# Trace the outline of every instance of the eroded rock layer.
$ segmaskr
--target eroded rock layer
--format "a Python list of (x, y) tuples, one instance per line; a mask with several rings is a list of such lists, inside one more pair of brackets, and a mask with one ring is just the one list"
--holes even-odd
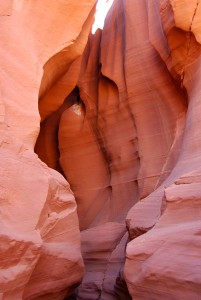
[[(170, 186), (188, 170), (193, 183), (195, 164), (189, 166), (190, 154), (194, 156), (196, 149), (186, 150), (191, 143), (186, 141), (191, 104), (188, 108), (195, 82), (199, 82), (198, 77), (191, 79), (195, 66), (197, 77), (200, 51), (198, 30), (193, 31), (199, 10), (199, 6), (180, 1), (120, 1), (115, 1), (106, 19), (103, 31), (97, 31), (95, 35), (91, 34), (82, 57), (77, 85), (80, 91), (81, 102), (74, 104), (63, 113), (59, 124), (58, 143), (58, 161), (76, 197), (82, 240), (82, 251), (86, 268), (85, 277), (78, 290), (78, 299), (122, 299), (129, 298), (123, 282), (124, 249), (128, 241), (124, 224), (127, 211), (132, 206), (126, 218), (126, 223), (131, 241), (128, 245), (126, 257), (125, 276), (131, 296), (138, 299), (147, 299), (151, 295), (154, 299), (180, 297), (185, 294), (188, 299), (198, 296), (200, 291), (198, 271), (192, 271), (194, 264), (199, 270), (199, 240), (195, 241), (199, 217), (196, 213), (197, 207), (192, 211), (191, 197), (182, 192), (183, 187)], [(189, 249), (190, 236), (184, 234), (188, 227), (191, 234), (191, 238), (195, 243), (194, 250), (198, 258), (192, 259)], [(178, 257), (180, 249), (189, 262), (185, 268), (181, 266), (183, 259)], [(122, 235), (116, 239), (116, 229), (122, 225)], [(182, 198), (190, 200), (179, 209)], [(187, 209), (193, 213), (190, 219), (186, 219)], [(187, 275), (192, 273), (191, 283), (187, 282)], [(182, 18), (182, 8), (186, 13), (186, 19)], [(107, 237), (102, 235), (102, 231), (107, 231)], [(183, 152), (188, 156), (182, 161)], [(109, 240), (113, 241), (115, 248), (110, 245)], [(121, 253), (113, 263), (117, 252)], [(185, 188), (190, 192), (193, 185)], [(175, 240), (179, 245), (174, 247)], [(181, 192), (181, 200), (177, 194)]]
[[(176, 162), (168, 178), (158, 187), (156, 191), (144, 199), (142, 203), (131, 209), (127, 217), (132, 237), (143, 233), (153, 227), (149, 232), (129, 243), (127, 250), (127, 260), (125, 268), (125, 274), (130, 293), (134, 299), (146, 299), (150, 294), (153, 299), (176, 299), (180, 298), (187, 299), (199, 298), (201, 290), (200, 261), (200, 209), (198, 209), (200, 196), (197, 188), (200, 181), (199, 163), (200, 159), (199, 138), (199, 116), (200, 105), (199, 101), (200, 89), (200, 56), (201, 50), (197, 34), (193, 29), (199, 14), (199, 1), (192, 3), (185, 1), (161, 1), (160, 13), (162, 26), (170, 52), (169, 57), (165, 62), (170, 73), (173, 77), (187, 93), (189, 104), (181, 143), (177, 147), (179, 151)], [(156, 202), (163, 203), (162, 213), (154, 209)], [(179, 127), (182, 128), (182, 122)]]
[[(41, 85), (41, 94), (48, 91), (49, 85), (55, 81), (54, 69), (61, 69), (68, 64), (58, 59), (59, 53), (65, 52), (68, 63), (78, 57), (85, 47), (92, 20), (90, 13), (96, 1), (79, 1), (79, 3), (63, 0), (50, 2), (45, 0), (39, 1), (11, 1), (3, 0), (0, 5), (0, 29), (1, 35), (0, 58), (0, 153), (1, 157), (0, 178), (0, 300), (7, 300), (38, 299), (45, 300), (63, 300), (65, 296), (71, 294), (74, 288), (81, 282), (84, 272), (84, 267), (80, 244), (80, 236), (76, 205), (73, 193), (63, 176), (43, 163), (34, 152), (34, 147), (39, 130), (40, 120), (38, 109), (38, 93)], [(46, 63), (51, 57), (56, 55), (57, 66)], [(42, 79), (44, 64), (45, 72), (48, 64), (49, 78)], [(65, 50), (74, 45), (74, 54), (68, 56)]]
[[(4, 160), (2, 164), (2, 242), (2, 292), (2, 300), (19, 299), (62, 299), (71, 294), (70, 299), (88, 300), (137, 299), (198, 299), (201, 293), (200, 187), (200, 93), (201, 59), (200, 34), (201, 5), (199, 1), (173, 0), (115, 0), (107, 16), (103, 30), (98, 29), (95, 34), (90, 32), (94, 11), (94, 1), (81, 1), (77, 4), (61, 0), (52, 6), (53, 12), (41, 21), (41, 9), (47, 7), (47, 1), (43, 0), (33, 8), (23, 1), (21, 6), (16, 2), (11, 1), (0, 10), (3, 16), (11, 16), (11, 20), (1, 20), (3, 25), (11, 28), (10, 37), (21, 30), (31, 37), (29, 54), (24, 55), (25, 43), (21, 42), (16, 48), (11, 45), (7, 61), (3, 63), (2, 88), (2, 136), (1, 149)], [(36, 108), (37, 103), (35, 97), (39, 91), (39, 110), (41, 118), (41, 126), (35, 149), (42, 163), (33, 152), (39, 117)], [(43, 29), (27, 25), (30, 15), (36, 16), (35, 24), (45, 23)], [(21, 72), (28, 77), (21, 85), (17, 76)], [(16, 59), (26, 62), (22, 71)], [(3, 42), (7, 44), (8, 38), (3, 27)], [(37, 68), (30, 72), (32, 62), (37, 61)], [(13, 24), (20, 19), (19, 28), (13, 28)], [(47, 31), (52, 32), (52, 39), (46, 38)], [(52, 30), (52, 19), (58, 22)], [(32, 117), (28, 127), (23, 124)], [(9, 68), (13, 63), (15, 68), (12, 73)], [(18, 207), (20, 212), (15, 216)], [(37, 80), (31, 81), (35, 75)], [(72, 291), (82, 281), (79, 287)]]

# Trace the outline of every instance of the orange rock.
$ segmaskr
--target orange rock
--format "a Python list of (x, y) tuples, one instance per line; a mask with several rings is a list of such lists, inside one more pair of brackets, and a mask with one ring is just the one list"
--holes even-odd
[[(200, 218), (200, 181), (201, 177), (200, 162), (200, 121), (201, 31), (200, 27), (201, 7), (200, 1), (170, 0), (115, 1), (106, 17), (104, 29), (90, 32), (93, 19), (95, 1), (58, 1), (49, 5), (47, 0), (34, 4), (24, 1), (4, 1), (0, 9), (1, 34), (1, 111), (0, 115), (1, 145), (0, 151), (2, 155), (0, 192), (2, 205), (1, 214), (1, 261), (0, 297), (4, 300), (16, 299), (59, 300), (69, 296), (79, 284), (74, 296), (81, 300), (112, 299), (198, 299), (201, 293)], [(39, 111), (41, 119), (40, 133), (36, 143), (39, 129)], [(39, 159), (33, 151), (34, 146)], [(81, 230), (81, 245), (79, 235)]]
[[(74, 53), (73, 60), (81, 54), (86, 42), (93, 14), (88, 18), (95, 4), (94, 0), (76, 2), (60, 0), (54, 3), (45, 0), (39, 1), (16, 1), (4, 0), (0, 5), (0, 28), (1, 36), (0, 59), (1, 68), (0, 77), (0, 127), (1, 135), (0, 144), (1, 162), (0, 175), (1, 179), (0, 190), (1, 207), (0, 212), (0, 298), (5, 300), (14, 299), (18, 300), (25, 299), (63, 299), (66, 295), (70, 294), (75, 286), (79, 284), (83, 277), (84, 267), (80, 249), (80, 235), (75, 200), (67, 182), (62, 176), (42, 163), (34, 152), (34, 147), (39, 131), (40, 116), (38, 110), (38, 96), (43, 73), (43, 66), (54, 56), (70, 45), (79, 50)], [(46, 76), (43, 88), (48, 86), (48, 80)], [(59, 67), (55, 66), (53, 79)], [(72, 82), (70, 89), (74, 87)]]
[[(199, 67), (200, 55), (200, 46), (196, 41), (194, 35), (175, 28), (181, 22), (186, 22), (187, 14), (181, 12), (186, 6), (179, 9), (182, 1), (164, 1), (164, 5), (161, 9), (161, 17), (162, 25), (168, 41), (170, 52), (170, 56), (165, 62), (171, 74), (175, 80), (176, 86), (180, 81), (180, 87), (187, 95), (189, 104), (186, 118), (177, 118), (177, 132), (174, 143), (176, 158), (175, 162), (170, 169), (170, 175), (159, 185), (157, 190), (151, 194), (130, 210), (127, 220), (132, 240), (127, 247), (127, 260), (125, 266), (125, 276), (132, 299), (144, 299), (152, 297), (154, 299), (190, 299), (199, 298), (201, 278), (199, 274), (200, 264), (200, 240), (199, 235), (200, 229), (199, 200), (199, 183), (200, 179), (199, 162), (200, 158), (199, 141), (199, 95), (201, 91), (197, 82), (200, 75)], [(181, 132), (185, 121), (184, 133)], [(170, 4), (174, 4), (173, 11)], [(173, 146), (169, 154), (173, 151)]]

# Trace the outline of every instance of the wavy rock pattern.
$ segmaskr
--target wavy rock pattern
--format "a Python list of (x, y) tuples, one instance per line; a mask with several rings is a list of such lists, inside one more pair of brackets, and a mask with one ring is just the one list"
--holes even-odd
[[(5, 0), (0, 3), (0, 26), (1, 36), (0, 59), (1, 68), (0, 75), (0, 129), (1, 133), (0, 144), (1, 165), (0, 172), (0, 299), (7, 300), (35, 299), (40, 300), (63, 300), (65, 296), (71, 294), (74, 287), (78, 285), (82, 279), (84, 271), (83, 259), (81, 255), (79, 227), (75, 199), (66, 180), (57, 172), (49, 168), (39, 160), (34, 151), (34, 147), (39, 130), (40, 117), (38, 111), (38, 97), (41, 81), (43, 89), (47, 89), (48, 81), (42, 80), (43, 70), (43, 65), (64, 48), (73, 43), (82, 33), (82, 27), (94, 5), (95, 1), (82, 1), (78, 4), (61, 0), (51, 3), (45, 0), (39, 1), (9, 1)], [(84, 47), (87, 41), (88, 34), (85, 24), (82, 42)], [(75, 53), (74, 58), (78, 57), (80, 53)], [(69, 28), (69, 24), (74, 24), (73, 28)]]
[[(115, 0), (107, 16), (103, 30), (97, 30), (95, 34), (90, 33), (94, 11), (94, 1), (83, 1), (76, 3), (61, 0), (51, 5), (49, 15), (43, 14), (48, 1), (44, 0), (35, 4), (15, 1), (4, 7), (10, 11), (2, 22), (2, 59), (2, 71), (0, 128), (2, 133), (0, 151), (2, 155), (0, 199), (2, 203), (1, 266), (1, 300), (20, 299), (54, 300), (61, 299), (97, 300), (152, 299), (198, 299), (201, 293), (200, 236), (201, 229), (200, 202), (200, 96), (201, 90), (200, 1), (174, 0)], [(37, 106), (37, 93), (39, 93), (39, 109), (41, 120), (40, 132), (36, 143), (39, 121)], [(26, 52), (27, 40), (18, 41), (20, 32), (29, 38), (29, 51)]]

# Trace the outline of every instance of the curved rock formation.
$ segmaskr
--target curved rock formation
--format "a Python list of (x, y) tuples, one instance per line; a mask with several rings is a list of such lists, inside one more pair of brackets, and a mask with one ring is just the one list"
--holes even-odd
[[(170, 56), (166, 62), (168, 68), (173, 77), (177, 82), (180, 81), (181, 87), (186, 90), (189, 103), (182, 142), (179, 147), (179, 153), (176, 163), (169, 176), (154, 193), (144, 199), (142, 204), (135, 207), (129, 212), (128, 217), (131, 232), (134, 237), (138, 234), (145, 232), (150, 228), (153, 227), (149, 232), (129, 243), (127, 250), (127, 260), (125, 270), (126, 279), (128, 283), (129, 290), (133, 298), (145, 299), (151, 294), (154, 299), (179, 299), (177, 298), (190, 299), (199, 298), (200, 292), (200, 282), (201, 278), (199, 274), (200, 266), (200, 218), (198, 206), (200, 197), (197, 189), (199, 180), (199, 170), (200, 150), (198, 150), (199, 136), (199, 100), (200, 89), (199, 76), (200, 46), (197, 42), (198, 38), (193, 33), (194, 20), (196, 20), (199, 14), (199, 10), (183, 1), (172, 1), (172, 7), (168, 1), (164, 1), (161, 11), (161, 24), (165, 33), (170, 51)], [(162, 217), (159, 211), (153, 214), (155, 201), (163, 201), (165, 207), (162, 211)], [(182, 31), (178, 28), (186, 29), (186, 32)], [(182, 14), (183, 8), (187, 14)], [(189, 26), (185, 23), (188, 18)]]
[[(2, 137), (1, 148), (3, 160), (2, 165), (2, 233), (1, 238), (3, 242), (2, 287), (1, 295), (3, 300), (18, 299), (77, 299), (81, 300), (167, 299), (198, 299), (201, 293), (200, 234), (201, 230), (200, 211), (200, 92), (201, 29), (200, 25), (201, 7), (200, 1), (172, 0), (115, 0), (108, 13), (103, 30), (90, 31), (93, 19), (95, 1), (82, 1), (78, 4), (61, 0), (52, 5), (50, 14), (45, 17), (42, 9), (48, 2), (43, 0), (33, 8), (23, 1), (22, 6), (16, 1), (2, 8), (2, 15), (10, 15), (10, 20), (1, 20), (2, 24), (10, 29), (11, 44), (7, 61), (3, 63), (1, 96), (6, 105), (2, 105), (1, 123)], [(30, 36), (29, 51), (25, 56), (26, 41), (21, 42), (15, 49), (16, 33), (21, 31)], [(36, 108), (36, 95), (39, 91), (39, 110), (41, 118), (40, 132), (35, 145), (39, 118)], [(7, 43), (8, 39), (3, 26), (3, 43)], [(27, 23), (31, 15), (36, 16), (35, 23)], [(23, 69), (19, 68), (17, 60), (26, 63)], [(35, 60), (37, 64), (32, 71), (31, 66)], [(11, 26), (20, 19), (18, 27)], [(46, 35), (48, 30), (52, 32), (49, 39)], [(37, 24), (43, 24), (43, 28), (33, 26)], [(31, 118), (28, 126), (23, 125)], [(33, 152), (33, 145), (39, 158)], [(16, 90), (19, 94), (15, 102)]]
[[(34, 151), (34, 147), (39, 130), (40, 117), (38, 110), (38, 95), (43, 73), (43, 66), (48, 60), (70, 44), (80, 43), (78, 36), (82, 35), (82, 47), (86, 45), (88, 33), (85, 25), (82, 34), (82, 28), (96, 1), (80, 1), (79, 4), (61, 0), (51, 3), (45, 0), (39, 1), (5, 1), (0, 4), (0, 28), (1, 34), (0, 61), (1, 65), (0, 78), (0, 129), (1, 133), (0, 144), (1, 164), (0, 205), (0, 298), (4, 300), (39, 299), (62, 299), (72, 293), (74, 287), (79, 284), (83, 277), (84, 267), (80, 249), (80, 237), (76, 203), (68, 183), (59, 173), (49, 168), (39, 160)], [(45, 83), (43, 79), (43, 88), (49, 86), (47, 77)], [(76, 58), (81, 54), (77, 50), (72, 59)], [(52, 68), (50, 78), (55, 78)], [(87, 22), (93, 23), (90, 15)]]

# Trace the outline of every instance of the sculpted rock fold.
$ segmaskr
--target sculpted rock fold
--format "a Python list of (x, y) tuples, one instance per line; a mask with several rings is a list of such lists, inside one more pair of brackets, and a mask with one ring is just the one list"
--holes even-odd
[[(167, 179), (159, 186), (157, 190), (134, 207), (127, 216), (130, 227), (131, 236), (134, 238), (152, 228), (149, 232), (131, 241), (127, 248), (127, 258), (125, 268), (125, 275), (129, 290), (132, 298), (145, 299), (151, 295), (154, 299), (176, 299), (180, 298), (191, 299), (199, 297), (200, 293), (200, 282), (201, 278), (199, 274), (200, 264), (200, 228), (199, 197), (198, 183), (200, 179), (199, 163), (200, 159), (199, 140), (200, 96), (200, 46), (191, 32), (185, 32), (177, 29), (176, 26), (182, 28), (180, 23), (187, 15), (182, 14), (178, 8), (182, 1), (161, 1), (163, 5), (160, 12), (163, 29), (169, 45), (170, 56), (165, 62), (176, 83), (186, 92), (189, 104), (186, 119), (177, 118), (178, 129), (174, 139), (178, 139), (175, 144), (177, 156), (176, 163)], [(159, 200), (162, 204), (161, 209), (155, 206)], [(182, 134), (183, 123), (185, 132)], [(171, 6), (174, 2), (173, 11)]]
[[(94, 1), (81, 1), (77, 3), (61, 0), (53, 5), (44, 0), (34, 5), (25, 1), (10, 1), (0, 9), (2, 38), (1, 100), (0, 129), (2, 134), (0, 152), (2, 156), (1, 181), (2, 217), (1, 254), (4, 259), (1, 263), (1, 295), (3, 300), (24, 299), (61, 300), (72, 293), (74, 287), (81, 283), (72, 297), (82, 300), (99, 299), (197, 299), (201, 293), (200, 260), (200, 156), (200, 123), (201, 109), (200, 98), (201, 90), (200, 1), (172, 0), (115, 0), (107, 16), (103, 30), (97, 30), (95, 34), (90, 33), (94, 11)], [(33, 150), (39, 127), (39, 117), (37, 106), (38, 92), (41, 121), (41, 130), (34, 150), (44, 163), (39, 160)], [(44, 9), (47, 5), (51, 9), (48, 18)], [(80, 249), (85, 263), (85, 273), (83, 277), (84, 269)], [(79, 228), (81, 232), (81, 246), (79, 238)], [(64, 178), (68, 180), (72, 191)]]
[[(81, 1), (77, 3), (62, 0), (52, 3), (46, 0), (38, 1), (23, 1), (3, 1), (0, 5), (0, 28), (1, 36), (0, 59), (1, 68), (0, 75), (0, 128), (1, 136), (0, 147), (1, 163), (0, 174), (1, 179), (0, 197), (1, 201), (0, 216), (0, 254), (1, 258), (0, 285), (0, 298), (4, 300), (38, 299), (64, 299), (82, 279), (84, 270), (83, 261), (81, 257), (79, 227), (75, 200), (67, 182), (60, 174), (49, 168), (39, 160), (33, 149), (38, 135), (40, 118), (38, 110), (38, 95), (43, 72), (43, 66), (50, 58), (77, 39), (78, 35), (82, 36), (80, 48), (81, 52), (87, 41), (88, 31), (92, 21), (88, 16), (96, 1)], [(82, 27), (87, 18), (89, 23), (82, 33)], [(81, 53), (75, 51), (72, 60), (78, 57)], [(42, 88), (48, 85), (48, 78)]]

